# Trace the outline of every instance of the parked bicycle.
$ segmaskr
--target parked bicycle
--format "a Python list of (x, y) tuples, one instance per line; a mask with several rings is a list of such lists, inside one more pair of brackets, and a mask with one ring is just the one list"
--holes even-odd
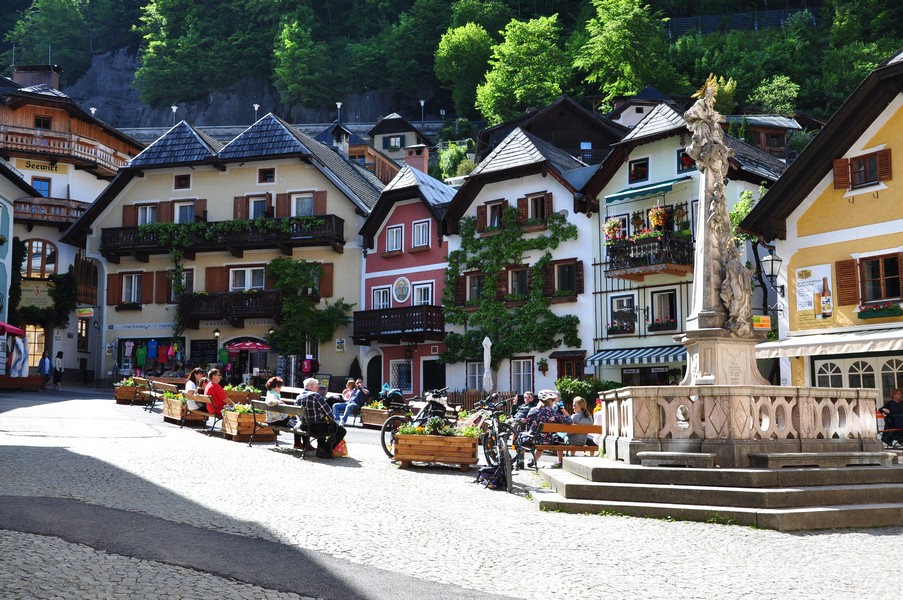
[(414, 398), (409, 402), (426, 401), (416, 415), (411, 412), (409, 404), (402, 401), (397, 397), (391, 398), (387, 407), (391, 414), (382, 425), (380, 439), (382, 448), (389, 458), (394, 458), (395, 436), (400, 427), (407, 424), (424, 425), (432, 418), (437, 417), (441, 418), (451, 425), (455, 424), (457, 420), (457, 414), (453, 410), (451, 416), (447, 407), (447, 399), (443, 394), (447, 391), (447, 387), (439, 390), (434, 390), (425, 394), (425, 398)]
[[(484, 404), (489, 411), (489, 418), (485, 421), (486, 429), (482, 437), (484, 455), (488, 464), (492, 467), (501, 468), (505, 484), (506, 490), (511, 493), (513, 467), (512, 444), (516, 443), (517, 435), (514, 429), (502, 419), (507, 415), (504, 402), (492, 404), (484, 400)], [(519, 450), (514, 449), (515, 457)]]

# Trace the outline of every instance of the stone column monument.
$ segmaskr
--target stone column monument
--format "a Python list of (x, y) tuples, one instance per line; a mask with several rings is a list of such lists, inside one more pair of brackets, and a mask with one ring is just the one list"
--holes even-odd
[(695, 96), (699, 98), (684, 115), (693, 138), (686, 154), (695, 160), (700, 173), (700, 208), (697, 215), (692, 307), (686, 323), (686, 334), (676, 337), (687, 349), (688, 370), (681, 385), (769, 385), (768, 381), (761, 376), (756, 365), (754, 347), (764, 336), (757, 336), (752, 327), (751, 273), (741, 262), (741, 253), (734, 241), (725, 195), (729, 159), (733, 151), (725, 145), (721, 124), (725, 118), (713, 109), (718, 86), (711, 75), (704, 86)]

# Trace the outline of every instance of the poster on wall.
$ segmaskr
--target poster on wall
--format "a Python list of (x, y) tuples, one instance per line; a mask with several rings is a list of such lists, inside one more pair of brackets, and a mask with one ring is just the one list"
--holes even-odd
[(800, 268), (796, 270), (796, 301), (798, 329), (827, 327), (833, 323), (833, 292), (832, 269), (830, 264)]

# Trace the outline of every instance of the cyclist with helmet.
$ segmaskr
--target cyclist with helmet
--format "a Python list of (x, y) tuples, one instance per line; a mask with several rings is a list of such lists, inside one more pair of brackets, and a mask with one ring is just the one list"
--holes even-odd
[[(541, 424), (550, 422), (570, 424), (571, 419), (560, 400), (560, 396), (556, 390), (543, 390), (538, 393), (540, 404), (538, 408), (531, 410), (527, 418), (527, 427), (536, 443), (545, 445), (553, 443), (553, 434), (549, 433), (538, 434)], [(563, 460), (563, 451), (558, 451), (558, 462), (550, 468), (561, 468)], [(534, 459), (530, 466), (537, 466), (541, 450), (534, 450)]]

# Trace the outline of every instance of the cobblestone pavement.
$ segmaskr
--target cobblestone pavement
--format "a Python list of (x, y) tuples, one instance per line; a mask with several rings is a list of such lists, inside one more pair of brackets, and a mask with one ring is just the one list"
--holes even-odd
[[(162, 422), (160, 415), (113, 403), (109, 396), (68, 394), (74, 399), (49, 402), (67, 394), (6, 395), (0, 393), (0, 495), (70, 499), (94, 506), (130, 511), (205, 530), (281, 543), (287, 550), (315, 551), (339, 559), (319, 566), (339, 579), (345, 565), (407, 574), (434, 584), (451, 584), (475, 591), (475, 598), (496, 594), (525, 599), (674, 598), (897, 598), (875, 567), (903, 552), (903, 528), (814, 532), (790, 534), (743, 527), (610, 516), (547, 513), (536, 510), (527, 496), (541, 484), (533, 472), (518, 473), (516, 496), (488, 490), (472, 483), (475, 474), (422, 466), (403, 471), (385, 458), (380, 448), (351, 431), (348, 458), (324, 461), (261, 444), (253, 448)], [(305, 594), (306, 590), (240, 583), (235, 578), (127, 555), (116, 555), (63, 539), (0, 530), (0, 598), (220, 597), (225, 598), (300, 598), (296, 594), (274, 592), (266, 587)]]

